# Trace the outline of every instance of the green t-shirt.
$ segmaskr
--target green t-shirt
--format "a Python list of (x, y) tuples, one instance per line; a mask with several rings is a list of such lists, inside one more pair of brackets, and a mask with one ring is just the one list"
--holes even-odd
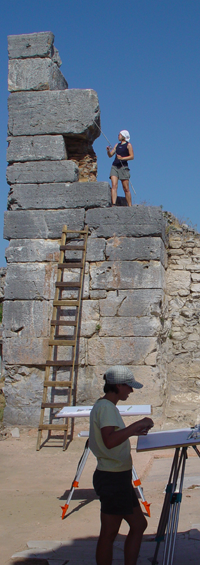
[(120, 445), (110, 449), (106, 448), (102, 438), (101, 429), (107, 426), (114, 426), (116, 430), (125, 428), (125, 425), (117, 408), (112, 402), (106, 399), (99, 399), (95, 404), (90, 415), (90, 423), (89, 446), (94, 455), (96, 456), (98, 461), (97, 470), (118, 472), (132, 469), (132, 461), (130, 451), (130, 443), (129, 439), (126, 440)]

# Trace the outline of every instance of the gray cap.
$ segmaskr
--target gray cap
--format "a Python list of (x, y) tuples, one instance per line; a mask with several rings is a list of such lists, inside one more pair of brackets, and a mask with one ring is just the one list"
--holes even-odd
[(107, 370), (104, 376), (105, 379), (107, 383), (112, 384), (126, 384), (131, 387), (134, 388), (139, 389), (143, 387), (143, 385), (137, 381), (135, 379), (132, 372), (129, 367), (118, 365), (114, 366), (112, 366), (108, 369)]

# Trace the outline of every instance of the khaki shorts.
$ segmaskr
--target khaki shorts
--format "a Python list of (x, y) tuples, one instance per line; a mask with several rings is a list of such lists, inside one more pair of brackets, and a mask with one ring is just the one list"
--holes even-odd
[(111, 176), (115, 176), (116, 177), (120, 180), (129, 180), (130, 178), (130, 170), (129, 168), (124, 166), (120, 167), (119, 168), (113, 165), (112, 165), (110, 173), (110, 177), (108, 178), (111, 178)]

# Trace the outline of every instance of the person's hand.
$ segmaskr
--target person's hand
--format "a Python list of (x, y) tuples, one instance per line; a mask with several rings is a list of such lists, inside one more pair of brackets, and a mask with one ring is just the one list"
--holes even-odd
[(153, 420), (150, 418), (146, 417), (141, 420), (137, 422), (134, 424), (135, 428), (135, 435), (147, 435), (147, 434), (149, 431), (154, 425)]
[(121, 160), (122, 162), (123, 158), (119, 155), (117, 155), (115, 156), (119, 159), (117, 160)]

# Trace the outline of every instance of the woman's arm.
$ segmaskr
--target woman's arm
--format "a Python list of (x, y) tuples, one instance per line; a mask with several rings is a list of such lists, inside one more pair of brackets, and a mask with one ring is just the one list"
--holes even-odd
[(115, 154), (116, 150), (117, 144), (116, 144), (113, 149), (110, 149), (109, 145), (107, 148), (106, 147), (108, 157), (110, 157), (110, 158)]
[(119, 155), (117, 155), (117, 157), (120, 161), (124, 161), (133, 160), (134, 158), (134, 154), (132, 145), (129, 142), (127, 146), (129, 152), (129, 156), (123, 157), (122, 157)]
[(148, 431), (154, 426), (153, 422), (151, 418), (146, 417), (126, 427), (115, 431), (115, 426), (107, 426), (101, 429), (102, 438), (105, 445), (108, 449), (115, 447), (121, 444), (129, 438), (129, 437), (134, 436), (143, 435), (147, 435)]

